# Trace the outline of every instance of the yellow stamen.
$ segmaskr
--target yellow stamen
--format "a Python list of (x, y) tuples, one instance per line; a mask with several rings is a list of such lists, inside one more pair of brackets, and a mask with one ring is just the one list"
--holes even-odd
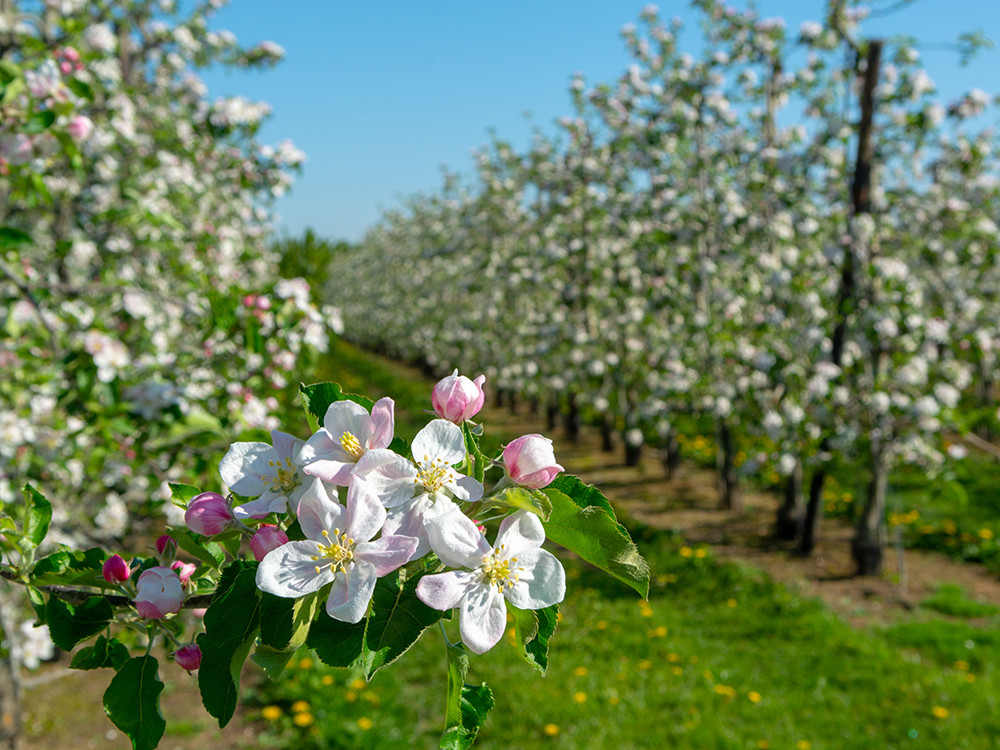
[(359, 460), (365, 452), (357, 437), (349, 431), (346, 431), (341, 434), (340, 441), (341, 445), (345, 452), (349, 454), (354, 460)]

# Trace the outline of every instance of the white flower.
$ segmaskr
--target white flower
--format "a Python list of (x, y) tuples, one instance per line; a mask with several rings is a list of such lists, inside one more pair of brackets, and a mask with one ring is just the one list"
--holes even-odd
[(304, 442), (289, 434), (275, 430), (271, 432), (273, 446), (260, 442), (234, 442), (219, 464), (220, 475), (227, 486), (234, 492), (240, 495), (254, 497), (258, 499), (233, 508), (233, 515), (238, 519), (263, 518), (272, 513), (285, 513), (288, 502), (298, 502), (309, 486), (307, 478), (293, 461)]
[(289, 542), (269, 552), (260, 563), (256, 575), (257, 586), (263, 591), (280, 597), (295, 598), (304, 596), (332, 583), (326, 606), (327, 612), (333, 619), (356, 624), (365, 616), (377, 579), (386, 575), (408, 561), (417, 541), (411, 538), (383, 534), (377, 541), (369, 541), (381, 530), (387, 513), (364, 482), (354, 481), (348, 490), (346, 507), (330, 499), (321, 480), (316, 479), (309, 485), (298, 506), (298, 519), (307, 540)]
[(484, 653), (500, 640), (506, 628), (506, 601), (521, 609), (541, 609), (562, 601), (565, 594), (565, 574), (561, 563), (550, 553), (540, 548), (544, 538), (544, 529), (536, 516), (525, 511), (518, 511), (503, 520), (492, 549), (473, 522), (458, 512), (439, 517), (430, 522), (428, 528), (433, 548), (443, 562), (452, 567), (468, 569), (426, 576), (417, 584), (416, 595), (428, 606), (441, 610), (460, 607), (459, 628), (463, 642), (476, 654)]
[(430, 519), (457, 509), (451, 497), (467, 502), (478, 501), (484, 493), (483, 485), (472, 478), (460, 474), (451, 467), (465, 459), (465, 446), (462, 430), (453, 423), (440, 419), (429, 422), (414, 438), (411, 451), (415, 461), (411, 461), (387, 450), (370, 450), (358, 463), (355, 475), (370, 484), (389, 512), (385, 531), (415, 537), (421, 541), (414, 553), (414, 558), (421, 556), (430, 548), (425, 526)]
[(383, 398), (374, 404), (370, 415), (365, 408), (351, 401), (337, 401), (329, 406), (324, 418), (324, 427), (315, 433), (302, 447), (296, 459), (306, 474), (317, 477), (338, 486), (347, 486), (357, 463), (370, 449), (386, 449), (392, 440), (394, 424), (394, 401), (390, 398)]

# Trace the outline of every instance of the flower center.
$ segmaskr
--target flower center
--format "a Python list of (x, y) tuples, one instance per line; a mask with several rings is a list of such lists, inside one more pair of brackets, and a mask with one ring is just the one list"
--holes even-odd
[(415, 484), (422, 485), (430, 492), (435, 492), (448, 483), (454, 481), (454, 474), (450, 466), (440, 459), (429, 460), (426, 455), (418, 465), (417, 474), (414, 480)]
[(499, 593), (503, 593), (504, 588), (511, 588), (519, 579), (519, 575), (524, 569), (520, 567), (515, 567), (518, 558), (514, 557), (499, 559), (503, 552), (505, 545), (502, 544), (498, 549), (492, 550), (483, 557), (482, 574), (483, 580), (491, 586), (496, 586)]
[(271, 491), (288, 493), (298, 486), (299, 482), (296, 469), (291, 459), (287, 457), (282, 461), (269, 461), (268, 464), (274, 471), (273, 476), (265, 476), (261, 478), (268, 484), (269, 482)]
[(359, 460), (365, 452), (358, 439), (353, 433), (346, 431), (341, 434), (340, 442), (343, 450), (356, 460)]
[(315, 566), (316, 574), (321, 573), (324, 568), (330, 567), (332, 573), (342, 572), (346, 573), (349, 565), (353, 563), (353, 552), (355, 545), (355, 540), (348, 537), (347, 533), (341, 533), (340, 528), (334, 528), (332, 537), (328, 531), (323, 530), (322, 534), (327, 544), (317, 542), (319, 554), (310, 558), (315, 561), (324, 560), (323, 564)]

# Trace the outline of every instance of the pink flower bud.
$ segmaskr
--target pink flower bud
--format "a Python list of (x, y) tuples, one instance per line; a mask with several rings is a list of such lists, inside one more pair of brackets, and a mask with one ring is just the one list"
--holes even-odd
[(102, 574), (105, 580), (110, 583), (123, 583), (129, 579), (131, 574), (130, 567), (120, 555), (115, 554), (106, 559), (102, 567)]
[(199, 669), (202, 658), (202, 652), (199, 646), (194, 643), (190, 643), (177, 650), (174, 654), (174, 658), (177, 664), (187, 671), (190, 672)]
[(269, 310), (272, 306), (269, 298), (261, 294), (256, 301), (256, 307), (260, 310)]
[(67, 75), (72, 72), (73, 68), (72, 64), (65, 60), (59, 63), (59, 68), (62, 73)]
[(289, 542), (288, 535), (275, 525), (266, 524), (260, 526), (249, 542), (250, 548), (254, 555), (255, 559), (259, 562), (271, 551)]
[(84, 115), (77, 115), (71, 120), (67, 126), (67, 131), (74, 141), (79, 142), (85, 141), (89, 136), (93, 130), (94, 126), (90, 118)]
[(233, 519), (229, 506), (224, 497), (217, 493), (211, 492), (204, 492), (191, 500), (185, 513), (185, 520), (187, 527), (196, 533), (212, 537), (228, 528)]
[(155, 543), (155, 547), (158, 554), (162, 556), (172, 558), (176, 552), (176, 542), (171, 536), (164, 534), (159, 537)]
[(160, 619), (168, 614), (177, 613), (180, 609), (184, 596), (180, 579), (175, 572), (165, 566), (157, 566), (148, 569), (142, 573), (137, 582), (137, 596), (133, 601), (139, 616), (145, 619)]
[(537, 489), (547, 486), (564, 468), (556, 463), (551, 440), (537, 434), (530, 434), (518, 438), (508, 444), (503, 450), (503, 461), (508, 475), (515, 484), (525, 487)]
[(79, 62), (80, 58), (79, 52), (75, 48), (67, 47), (62, 49), (62, 56), (67, 60), (74, 63)]
[(183, 587), (187, 587), (193, 574), (196, 569), (196, 565), (193, 563), (187, 563), (177, 560), (176, 560), (169, 566), (172, 570), (176, 571)]
[(482, 387), (485, 381), (485, 375), (478, 376), (474, 381), (465, 376), (459, 376), (457, 368), (453, 374), (442, 379), (434, 387), (432, 393), (432, 405), (439, 417), (460, 425), (480, 411), (485, 401), (485, 395)]

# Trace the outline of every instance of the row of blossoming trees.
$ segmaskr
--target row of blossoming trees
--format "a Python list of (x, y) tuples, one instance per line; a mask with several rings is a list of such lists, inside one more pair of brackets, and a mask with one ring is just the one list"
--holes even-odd
[(439, 193), (414, 197), (370, 231), (355, 252), (339, 256), (329, 288), (344, 308), (347, 335), (442, 370), (457, 362), (478, 364), (494, 384), (539, 404), (560, 404), (574, 426), (581, 412), (620, 432), (632, 461), (643, 444), (656, 444), (674, 461), (677, 419), (695, 416), (716, 424), (723, 503), (737, 504), (735, 434), (753, 440), (748, 466), (786, 475), (789, 490), (778, 528), (808, 551), (814, 543), (825, 475), (835, 457), (860, 467), (870, 485), (854, 548), (860, 572), (878, 571), (886, 536), (884, 512), (887, 472), (904, 463), (935, 472), (947, 458), (941, 433), (996, 419), (992, 397), (998, 333), (998, 150), (994, 131), (973, 127), (990, 103), (981, 90), (942, 104), (913, 44), (866, 40), (860, 27), (866, 13), (845, 2), (831, 1), (825, 23), (805, 23), (798, 32), (712, 0), (699, 0), (705, 43), (696, 54), (683, 51), (681, 22), (661, 20), (654, 6), (622, 34), (635, 61), (617, 81), (590, 86), (578, 75), (572, 82), (573, 114), (560, 120), (555, 137), (539, 132), (524, 153), (497, 139), (478, 154), (474, 180), (448, 175)]
[[(2, 0), (0, 4), (0, 371), (0, 500), (10, 514), (22, 506), (21, 489), (27, 482), (55, 501), (46, 550), (57, 542), (82, 549), (144, 528), (163, 524), (162, 509), (177, 522), (183, 513), (171, 504), (168, 483), (211, 476), (228, 439), (246, 430), (266, 431), (278, 425), (279, 405), (274, 395), (340, 325), (335, 310), (311, 304), (308, 282), (277, 278), (278, 259), (270, 248), (270, 201), (286, 189), (304, 156), (288, 142), (272, 148), (258, 142), (257, 133), (270, 108), (238, 97), (211, 100), (196, 70), (211, 65), (258, 67), (276, 63), (284, 52), (269, 41), (246, 49), (229, 32), (209, 30), (209, 19), (222, 2), (189, 3), (181, 13), (172, 1)], [(6, 643), (13, 658), (30, 666), (45, 649), (45, 631), (17, 624), (17, 607), (1, 606)], [(3, 526), (6, 543), (18, 539), (9, 518)]]

